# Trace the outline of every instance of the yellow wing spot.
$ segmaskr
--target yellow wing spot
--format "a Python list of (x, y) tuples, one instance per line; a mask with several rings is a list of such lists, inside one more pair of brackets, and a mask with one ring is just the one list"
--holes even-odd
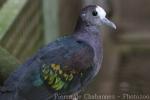
[(56, 71), (60, 70), (60, 65), (58, 64), (51, 64), (52, 69)]
[(48, 74), (49, 73), (49, 69), (47, 68), (43, 68), (42, 70), (43, 74)]
[(63, 81), (59, 78), (56, 78), (55, 82), (52, 86), (54, 89), (59, 90), (64, 86), (64, 82), (61, 82)]
[(48, 75), (45, 75), (44, 78), (44, 80), (47, 80), (48, 79)]
[(55, 69), (58, 70), (60, 70), (60, 65), (58, 64), (57, 63)]
[(60, 69), (59, 72), (60, 75), (64, 72)]
[(57, 76), (56, 75), (55, 73), (53, 76), (49, 76), (48, 81), (49, 86), (50, 85), (53, 84), (54, 81)]
[(68, 81), (69, 80), (70, 82), (73, 78), (73, 74), (70, 74), (69, 77)]
[(42, 73), (45, 73), (45, 69), (44, 70), (43, 68)]
[(68, 77), (69, 75), (65, 73), (63, 75), (66, 80), (68, 80)]
[(51, 85), (52, 83), (52, 81), (48, 81), (48, 85)]
[(59, 90), (63, 88), (64, 84), (65, 83), (59, 83), (59, 85), (56, 90)]
[(49, 69), (48, 69), (44, 71), (44, 74), (48, 74), (49, 73)]
[(51, 78), (49, 78), (48, 84), (51, 85), (53, 83), (53, 79)]
[(54, 69), (56, 65), (57, 64), (51, 64), (51, 67)]

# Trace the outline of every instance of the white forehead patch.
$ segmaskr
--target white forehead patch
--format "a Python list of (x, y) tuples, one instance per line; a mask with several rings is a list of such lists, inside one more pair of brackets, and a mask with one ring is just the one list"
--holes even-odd
[(96, 7), (96, 11), (97, 11), (100, 18), (102, 19), (106, 17), (106, 12), (102, 7), (98, 6)]

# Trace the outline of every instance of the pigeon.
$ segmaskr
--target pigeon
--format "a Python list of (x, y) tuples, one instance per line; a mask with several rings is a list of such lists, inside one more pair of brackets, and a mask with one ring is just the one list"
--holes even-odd
[(74, 30), (69, 36), (61, 37), (53, 42), (50, 43), (39, 50), (32, 57), (19, 67), (16, 71), (12, 73), (4, 83), (4, 86), (0, 88), (0, 100), (64, 100), (58, 96), (62, 95), (70, 95), (78, 93), (84, 89), (93, 79), (98, 73), (101, 67), (103, 56), (103, 52), (101, 26), (106, 25), (116, 29), (115, 24), (106, 18), (106, 11), (101, 7), (97, 5), (89, 5), (82, 9), (77, 22), (76, 26)]

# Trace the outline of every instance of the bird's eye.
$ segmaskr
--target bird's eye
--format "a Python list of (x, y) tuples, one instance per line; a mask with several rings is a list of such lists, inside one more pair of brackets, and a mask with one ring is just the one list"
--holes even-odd
[(97, 11), (93, 11), (92, 14), (93, 16), (97, 16), (98, 15)]

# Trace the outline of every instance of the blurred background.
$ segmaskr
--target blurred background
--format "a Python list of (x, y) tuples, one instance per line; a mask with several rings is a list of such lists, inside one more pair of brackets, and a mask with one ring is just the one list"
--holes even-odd
[(40, 48), (46, 44), (54, 40), (58, 37), (67, 34), (71, 33), (73, 30), (81, 8), (87, 5), (92, 4), (96, 4), (102, 6), (108, 13), (107, 17), (114, 21), (117, 26), (117, 30), (113, 30), (103, 26), (104, 55), (104, 59), (102, 67), (99, 74), (85, 91), (86, 92), (94, 94), (119, 94), (124, 93), (135, 94), (150, 94), (150, 44), (150, 0), (0, 0), (0, 81), (1, 85), (11, 72), (16, 69), (18, 65), (22, 63), (32, 55)]

